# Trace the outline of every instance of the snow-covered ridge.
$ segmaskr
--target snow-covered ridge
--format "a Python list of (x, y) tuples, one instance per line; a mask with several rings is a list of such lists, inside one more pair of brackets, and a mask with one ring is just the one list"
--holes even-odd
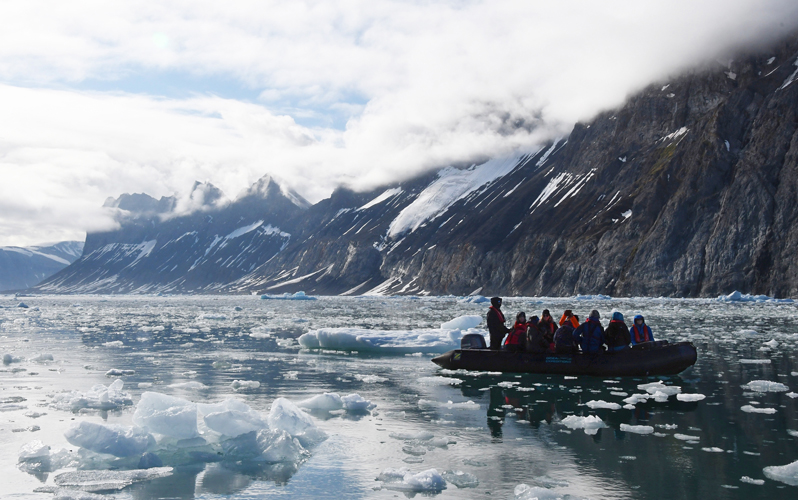
[(480, 187), (508, 174), (518, 165), (522, 157), (493, 159), (480, 165), (474, 165), (465, 171), (452, 167), (444, 168), (438, 172), (438, 178), (422, 191), (412, 203), (403, 209), (395, 219), (390, 224), (387, 235), (392, 238), (407, 232), (413, 232), (426, 222), (441, 215), (452, 205)]
[(357, 209), (359, 211), (365, 210), (372, 207), (382, 203), (387, 200), (403, 192), (402, 188), (396, 187), (398, 188), (392, 188), (385, 191), (381, 194), (369, 202)]

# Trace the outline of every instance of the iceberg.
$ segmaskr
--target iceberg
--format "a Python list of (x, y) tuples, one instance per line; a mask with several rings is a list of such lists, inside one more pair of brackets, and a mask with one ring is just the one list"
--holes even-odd
[(143, 393), (133, 416), (133, 423), (154, 433), (179, 439), (189, 439), (199, 436), (197, 425), (197, 404), (182, 399), (153, 392)]
[(440, 328), (443, 330), (466, 330), (475, 328), (482, 323), (482, 317), (475, 315), (465, 315), (453, 319), (449, 321), (442, 323)]
[(572, 430), (579, 429), (583, 429), (586, 434), (591, 435), (597, 434), (598, 430), (602, 428), (606, 428), (608, 426), (597, 416), (591, 415), (586, 417), (571, 415), (561, 421), (560, 423)]
[(326, 434), (314, 424), (311, 417), (287, 399), (283, 398), (277, 398), (272, 404), (267, 420), (271, 429), (285, 431), (292, 436), (298, 438), (300, 443), (304, 446), (311, 446), (326, 439)]
[(798, 460), (789, 464), (782, 466), (773, 466), (765, 467), (763, 470), (764, 475), (768, 478), (777, 481), (793, 486), (798, 486)]
[(147, 449), (155, 443), (154, 438), (145, 430), (138, 427), (125, 427), (117, 425), (106, 425), (85, 421), (81, 421), (74, 424), (63, 434), (69, 443), (97, 453), (103, 453), (121, 457), (127, 457), (144, 453)]
[(204, 423), (210, 430), (226, 436), (235, 437), (249, 432), (262, 430), (268, 428), (268, 424), (264, 418), (257, 412), (251, 410), (247, 411), (243, 411), (235, 409), (224, 409), (226, 410), (206, 414), (203, 418)]
[(385, 469), (377, 478), (378, 481), (383, 481), (383, 488), (401, 491), (416, 492), (429, 492), (440, 491), (446, 488), (446, 482), (436, 469), (430, 469), (414, 474), (404, 467), (399, 469), (391, 468)]
[(762, 380), (754, 380), (740, 387), (748, 390), (756, 392), (785, 392), (789, 391), (789, 387), (782, 383), (770, 381)]
[(722, 302), (759, 302), (782, 303), (793, 303), (793, 299), (778, 299), (764, 295), (756, 295), (744, 294), (738, 291), (735, 291), (727, 295), (720, 296), (715, 300)]

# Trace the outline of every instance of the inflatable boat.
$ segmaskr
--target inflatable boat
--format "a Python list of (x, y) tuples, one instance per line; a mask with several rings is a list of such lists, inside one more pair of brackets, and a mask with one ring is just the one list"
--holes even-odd
[(433, 362), (444, 368), (453, 370), (462, 369), (473, 371), (550, 374), (599, 376), (603, 377), (675, 375), (693, 365), (697, 359), (697, 351), (691, 342), (669, 343), (665, 341), (642, 343), (621, 351), (613, 352), (565, 354), (497, 351), (486, 349), (483, 336), (471, 334), (464, 337), (461, 343), (461, 349), (453, 350), (432, 359)]

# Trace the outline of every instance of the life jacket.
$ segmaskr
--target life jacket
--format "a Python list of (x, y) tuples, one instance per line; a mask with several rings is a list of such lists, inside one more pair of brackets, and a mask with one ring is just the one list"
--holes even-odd
[(489, 309), (494, 311), (498, 316), (501, 322), (501, 323), (505, 323), (505, 318), (502, 312), (497, 308), (493, 306), (490, 306)]
[(642, 325), (642, 328), (639, 328), (637, 324), (633, 324), (631, 331), (633, 335), (633, 340), (635, 344), (646, 342), (653, 341), (653, 335), (650, 328), (645, 324)]
[(527, 332), (528, 323), (522, 323), (516, 322), (513, 327), (513, 330), (509, 334), (504, 344), (505, 345), (521, 345), (521, 338)]
[(579, 323), (573, 315), (567, 318), (565, 314), (563, 314), (559, 322), (559, 325), (562, 326), (567, 322), (571, 322), (570, 323), (574, 328), (575, 329), (579, 327)]

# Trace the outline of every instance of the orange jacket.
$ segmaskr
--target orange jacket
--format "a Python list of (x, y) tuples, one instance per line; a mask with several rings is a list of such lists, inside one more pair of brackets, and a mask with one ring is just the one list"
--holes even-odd
[(559, 325), (562, 326), (566, 321), (570, 321), (574, 328), (578, 328), (579, 324), (575, 317), (573, 316), (567, 317), (564, 313), (559, 321)]

